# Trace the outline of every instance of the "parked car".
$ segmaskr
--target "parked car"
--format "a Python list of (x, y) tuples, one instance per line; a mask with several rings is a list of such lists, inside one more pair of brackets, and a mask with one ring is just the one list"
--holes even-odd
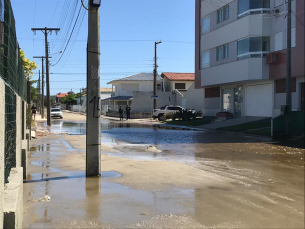
[(176, 112), (180, 111), (185, 110), (183, 107), (179, 106), (174, 106), (170, 105), (170, 106), (161, 107), (161, 109), (154, 109), (153, 112), (153, 118), (158, 118), (159, 121), (161, 121), (164, 115), (168, 113)]
[(63, 118), (63, 114), (60, 108), (51, 108), (51, 117), (58, 117), (62, 119)]

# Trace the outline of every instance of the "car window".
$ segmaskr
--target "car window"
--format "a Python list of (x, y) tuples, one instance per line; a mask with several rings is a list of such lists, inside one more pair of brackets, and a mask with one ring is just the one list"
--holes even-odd
[(62, 110), (58, 109), (51, 109), (51, 112), (60, 112)]
[(168, 110), (179, 110), (179, 108), (177, 107), (168, 107)]

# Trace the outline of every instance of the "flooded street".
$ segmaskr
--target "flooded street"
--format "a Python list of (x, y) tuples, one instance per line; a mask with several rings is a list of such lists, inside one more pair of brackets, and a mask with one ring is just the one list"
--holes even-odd
[[(271, 144), (267, 139), (213, 131), (168, 130), (155, 127), (126, 123), (102, 121), (102, 178), (85, 178), (85, 142), (86, 124), (79, 122), (68, 122), (55, 120), (52, 124), (50, 135), (33, 141), (29, 161), (30, 172), (24, 185), (24, 227), (29, 228), (148, 228), (156, 227), (179, 228), (304, 228), (304, 150)], [(51, 200), (44, 200), (43, 196), (50, 196)]]

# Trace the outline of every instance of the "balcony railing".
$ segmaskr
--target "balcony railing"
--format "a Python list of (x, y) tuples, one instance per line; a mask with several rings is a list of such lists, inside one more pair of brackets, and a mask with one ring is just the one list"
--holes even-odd
[(266, 13), (270, 14), (271, 13), (271, 9), (269, 8), (260, 8), (256, 9), (250, 9), (238, 15), (238, 18), (241, 18), (251, 14), (262, 14)]

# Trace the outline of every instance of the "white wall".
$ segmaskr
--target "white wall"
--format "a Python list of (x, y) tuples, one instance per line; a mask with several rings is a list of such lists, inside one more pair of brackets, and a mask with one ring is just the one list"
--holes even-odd
[(193, 83), (188, 89), (185, 93), (186, 101), (186, 108), (189, 109), (194, 109), (197, 111), (202, 111), (204, 106), (204, 89), (195, 89), (195, 83)]
[[(151, 92), (142, 92), (138, 91), (133, 93), (133, 98), (132, 102), (130, 106), (131, 108), (131, 112), (152, 112), (153, 106), (153, 100), (151, 97), (153, 93)], [(176, 103), (176, 95), (171, 92), (158, 92), (157, 107), (159, 108), (166, 105), (179, 105), (177, 104)]]
[(201, 81), (202, 86), (209, 86), (223, 84), (228, 83), (232, 83), (244, 81), (257, 80), (269, 79), (269, 67), (266, 63), (266, 58), (249, 58), (225, 64), (207, 68), (201, 70)]
[[(125, 81), (123, 82), (114, 82), (113, 84), (115, 87), (115, 96), (133, 96), (133, 92), (136, 91), (153, 91), (153, 81), (133, 81), (127, 82), (129, 81)], [(160, 83), (159, 81), (158, 83)]]
[(17, 94), (16, 96), (16, 167), (21, 167), (22, 151), (21, 152), (22, 146), (22, 100)]

